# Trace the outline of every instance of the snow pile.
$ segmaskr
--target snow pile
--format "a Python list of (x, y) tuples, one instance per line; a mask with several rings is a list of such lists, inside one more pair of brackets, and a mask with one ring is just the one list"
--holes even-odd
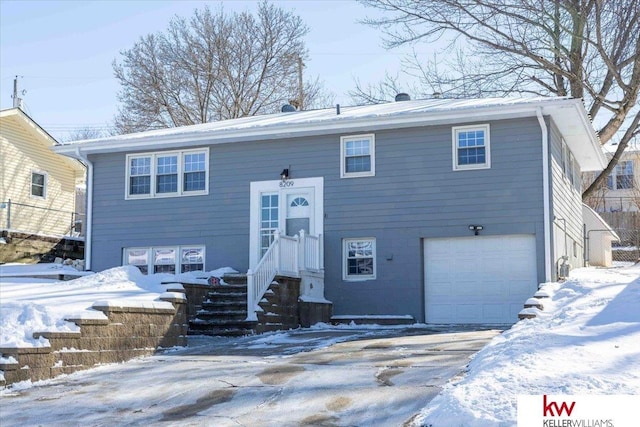
[[(48, 340), (41, 338), (35, 340), (32, 336), (33, 332), (63, 332), (80, 331), (75, 324), (64, 320), (65, 318), (98, 319), (107, 319), (103, 312), (90, 308), (95, 304), (106, 306), (172, 307), (171, 303), (158, 300), (159, 296), (177, 298), (182, 294), (167, 293), (167, 286), (161, 282), (177, 281), (183, 277), (165, 274), (143, 275), (136, 267), (128, 266), (114, 268), (69, 281), (27, 278), (30, 271), (37, 275), (45, 271), (53, 271), (57, 273), (68, 266), (39, 264), (34, 266), (22, 265), (3, 266), (0, 276), (0, 294), (1, 298), (0, 321), (0, 347), (40, 347), (49, 345)], [(200, 276), (213, 275), (232, 270), (227, 267), (208, 273), (198, 272)], [(196, 273), (189, 273), (186, 277), (195, 277)], [(170, 289), (175, 289), (177, 285), (172, 285)]]
[(504, 426), (516, 424), (516, 403), (518, 395), (539, 395), (543, 394), (574, 395), (578, 394), (597, 395), (621, 394), (640, 395), (640, 264), (629, 268), (602, 270), (590, 268), (575, 270), (565, 283), (546, 283), (542, 288), (552, 296), (548, 299), (543, 299), (544, 309), (537, 318), (519, 322), (480, 351), (470, 364), (466, 376), (459, 382), (450, 384), (426, 407), (415, 421), (414, 426), (455, 427), (463, 426), (470, 427)]

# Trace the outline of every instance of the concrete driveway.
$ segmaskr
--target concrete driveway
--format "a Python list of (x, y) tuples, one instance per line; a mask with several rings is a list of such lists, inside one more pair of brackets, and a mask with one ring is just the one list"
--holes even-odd
[(426, 328), (378, 328), (373, 329), (309, 329), (238, 338), (191, 337), (187, 348), (170, 350), (155, 356), (118, 365), (109, 365), (51, 381), (41, 386), (5, 391), (0, 399), (0, 425), (97, 425), (269, 426), (405, 426), (440, 390), (445, 383), (463, 371), (471, 356), (491, 340), (500, 330), (454, 330)]

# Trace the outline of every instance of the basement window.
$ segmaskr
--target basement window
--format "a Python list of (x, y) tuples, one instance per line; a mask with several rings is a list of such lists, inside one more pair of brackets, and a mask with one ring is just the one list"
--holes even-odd
[(123, 265), (134, 265), (144, 274), (163, 273), (178, 274), (193, 271), (204, 271), (205, 265), (205, 246), (186, 246), (166, 247), (162, 247), (128, 248), (123, 249)]

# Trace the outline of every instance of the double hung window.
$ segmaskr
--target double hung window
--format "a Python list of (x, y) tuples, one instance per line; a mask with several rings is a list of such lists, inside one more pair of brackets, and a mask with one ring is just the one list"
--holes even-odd
[(176, 196), (199, 195), (208, 194), (208, 149), (172, 152), (136, 154), (127, 156), (127, 180), (126, 199)]
[(376, 278), (376, 241), (372, 238), (350, 238), (343, 240), (343, 279), (349, 281), (368, 280)]
[(453, 127), (453, 166), (454, 170), (480, 169), (490, 168), (490, 145), (489, 124), (485, 125)]
[(367, 135), (347, 136), (341, 137), (341, 178), (375, 176), (375, 138), (372, 133)]
[(46, 198), (47, 174), (40, 172), (35, 172), (35, 171), (31, 173), (31, 188), (30, 192), (31, 196), (39, 198)]
[(634, 188), (634, 180), (633, 161), (620, 161), (616, 166), (613, 171), (609, 176), (607, 182), (608, 188), (613, 190), (626, 189), (630, 189)]

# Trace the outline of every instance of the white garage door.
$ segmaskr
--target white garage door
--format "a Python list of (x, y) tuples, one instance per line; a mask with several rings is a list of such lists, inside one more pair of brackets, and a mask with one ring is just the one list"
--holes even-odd
[(524, 302), (534, 294), (538, 286), (536, 268), (535, 237), (530, 235), (506, 235), (504, 236), (472, 236), (467, 238), (425, 239), (424, 243), (425, 269), (425, 302), (427, 323), (516, 323), (518, 312), (523, 308)]

